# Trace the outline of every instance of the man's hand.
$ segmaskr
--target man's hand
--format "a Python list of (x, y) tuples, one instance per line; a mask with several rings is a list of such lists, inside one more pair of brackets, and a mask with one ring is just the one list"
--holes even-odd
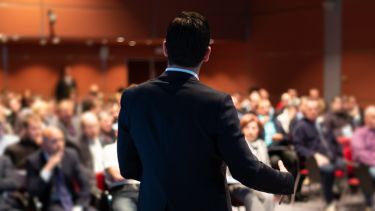
[(52, 170), (61, 162), (63, 156), (63, 152), (65, 151), (61, 150), (55, 153), (56, 154), (51, 155), (44, 169), (51, 171)]
[[(284, 165), (281, 159), (280, 161), (279, 159), (278, 164), (280, 172), (288, 172), (288, 171)], [(281, 204), (283, 199), (284, 195), (275, 195), (274, 197), (274, 201), (277, 202), (279, 203), (277, 204)]]
[(279, 170), (282, 172), (288, 172), (288, 171), (284, 165), (282, 161), (283, 160), (279, 160), (278, 162)]
[(275, 142), (278, 142), (282, 140), (283, 139), (283, 135), (281, 133), (277, 133), (272, 136), (272, 140)]
[(314, 156), (315, 159), (319, 167), (326, 165), (330, 163), (329, 159), (325, 156), (319, 153), (315, 153)]

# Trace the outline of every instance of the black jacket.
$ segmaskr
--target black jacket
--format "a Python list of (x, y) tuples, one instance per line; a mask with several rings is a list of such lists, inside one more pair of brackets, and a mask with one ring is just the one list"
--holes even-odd
[[(72, 195), (75, 204), (80, 205), (84, 207), (88, 207), (90, 199), (90, 191), (89, 176), (83, 171), (76, 152), (70, 149), (66, 149), (62, 161), (61, 166), (65, 179), (66, 184), (69, 191)], [(27, 190), (31, 198), (36, 197), (43, 203), (45, 211), (50, 203), (50, 198), (52, 194), (52, 189), (54, 182), (53, 182), (55, 178), (52, 176), (49, 182), (45, 182), (40, 176), (40, 173), (47, 161), (41, 149), (30, 156), (27, 161)], [(77, 191), (77, 186), (80, 191)]]
[(232, 210), (225, 176), (226, 163), (234, 177), (248, 187), (267, 192), (281, 194), (291, 194), (293, 187), (293, 177), (288, 173), (282, 173), (272, 169), (257, 160), (255, 156), (251, 153), (239, 126), (239, 122), (236, 110), (229, 95), (218, 92), (202, 84), (195, 78), (189, 74), (177, 72), (167, 72), (158, 78), (125, 91), (122, 97), (119, 122), (118, 156), (121, 173), (125, 178), (141, 180), (138, 211), (162, 211), (166, 210), (181, 211), (201, 210), (210, 211), (223, 211)]
[(26, 163), (27, 157), (35, 152), (40, 148), (34, 141), (29, 138), (25, 137), (26, 138), (21, 139), (21, 141), (12, 145), (8, 146), (5, 151), (4, 154), (8, 156), (17, 169), (25, 169), (26, 167)]
[(0, 156), (0, 211), (11, 210), (12, 206), (12, 201), (10, 198), (10, 194), (3, 194), (5, 193), (10, 193), (15, 190), (19, 187), (18, 182), (15, 178), (15, 170), (9, 158), (5, 156)]
[[(308, 158), (314, 156), (315, 153), (320, 153), (328, 157), (332, 160), (334, 160), (337, 158), (342, 157), (342, 149), (340, 145), (337, 141), (332, 131), (322, 131), (320, 135), (318, 130), (316, 126), (316, 122), (313, 122), (305, 118), (298, 121), (293, 131), (293, 142), (298, 155), (304, 158)], [(326, 141), (326, 145), (323, 144), (322, 139), (323, 137)]]

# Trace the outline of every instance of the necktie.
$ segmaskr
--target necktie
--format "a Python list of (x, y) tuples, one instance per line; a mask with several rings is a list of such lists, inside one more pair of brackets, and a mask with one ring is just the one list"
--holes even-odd
[(73, 203), (71, 195), (66, 185), (64, 176), (63, 172), (60, 167), (57, 167), (55, 170), (56, 178), (55, 182), (56, 187), (56, 191), (59, 199), (65, 211), (71, 211), (73, 207)]

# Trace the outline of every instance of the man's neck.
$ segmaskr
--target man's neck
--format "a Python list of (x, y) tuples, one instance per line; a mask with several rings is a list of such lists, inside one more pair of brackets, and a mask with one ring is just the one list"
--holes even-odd
[(189, 70), (195, 72), (197, 74), (199, 74), (200, 70), (200, 65), (199, 65), (196, 67), (186, 67), (175, 65), (168, 65), (168, 68), (177, 68)]

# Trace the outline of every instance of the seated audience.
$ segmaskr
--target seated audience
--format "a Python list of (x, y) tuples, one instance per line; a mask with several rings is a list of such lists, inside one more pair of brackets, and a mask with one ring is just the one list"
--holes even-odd
[(297, 123), (293, 132), (293, 142), (298, 155), (306, 159), (314, 157), (320, 169), (321, 179), (324, 197), (327, 204), (327, 210), (335, 210), (334, 196), (333, 192), (334, 178), (334, 171), (337, 169), (344, 169), (344, 163), (342, 159), (342, 153), (341, 146), (338, 144), (332, 131), (323, 131), (317, 127), (316, 121), (319, 114), (319, 101), (312, 99), (306, 99), (306, 101), (303, 108), (304, 118)]
[(282, 138), (282, 134), (278, 133), (276, 130), (276, 128), (273, 117), (271, 102), (266, 99), (262, 99), (264, 100), (260, 100), (258, 105), (257, 112), (259, 120), (262, 122), (264, 129), (264, 140), (268, 147), (269, 146), (270, 146), (276, 142), (281, 141), (283, 137)]
[(43, 130), (43, 137), (42, 150), (36, 152), (29, 157), (27, 161), (27, 189), (32, 199), (37, 198), (39, 199), (43, 206), (42, 211), (60, 211), (89, 209), (90, 195), (89, 179), (82, 169), (77, 154), (72, 149), (65, 149), (65, 144), (63, 132), (55, 127), (49, 127)]
[[(254, 210), (261, 211), (270, 211), (274, 210), (274, 202), (272, 194), (265, 193), (250, 189), (241, 184), (232, 177), (227, 169), (227, 181), (228, 179), (230, 193), (233, 200), (238, 201), (244, 204), (246, 211), (250, 211)], [(251, 114), (246, 114), (242, 119), (240, 123), (242, 130), (248, 145), (253, 154), (258, 158), (258, 160), (266, 164), (266, 165), (270, 165), (270, 161), (268, 155), (267, 147), (265, 143), (261, 137), (261, 132), (263, 129), (262, 125), (255, 115)]]
[(6, 109), (5, 109), (0, 100), (0, 156), (3, 155), (3, 154), (5, 150), (8, 146), (16, 143), (19, 141), (19, 137), (13, 134), (13, 131), (11, 125), (7, 122), (6, 117)]
[(100, 128), (100, 140), (101, 140), (103, 145), (109, 144), (113, 143), (116, 139), (115, 130), (114, 132), (113, 127), (114, 121), (113, 116), (111, 116), (109, 112), (105, 111), (101, 111), (98, 116), (99, 116)]
[[(365, 125), (357, 129), (354, 134), (352, 141), (352, 148), (354, 162), (355, 161), (369, 166), (369, 170), (370, 174), (375, 182), (375, 106), (373, 105), (367, 107), (365, 111)], [(373, 195), (366, 195), (366, 204), (369, 208), (373, 206)]]
[(290, 105), (285, 106), (283, 110), (274, 120), (275, 127), (278, 134), (281, 134), (281, 140), (272, 142), (274, 143), (269, 147), (269, 152), (271, 159), (271, 167), (276, 168), (279, 166), (277, 164), (279, 160), (283, 161), (286, 167), (293, 175), (295, 177), (297, 176), (299, 167), (298, 157), (293, 147), (292, 142), (291, 131), (297, 120), (297, 107)]
[(39, 99), (40, 100), (37, 100), (32, 104), (31, 109), (32, 113), (39, 116), (41, 119), (43, 123), (43, 124), (47, 126), (56, 125), (58, 121), (56, 116), (55, 116), (53, 112), (53, 108), (54, 104), (53, 103), (44, 101)]
[(66, 140), (66, 143), (67, 147), (78, 148), (81, 131), (80, 127), (79, 118), (78, 117), (74, 115), (74, 105), (73, 101), (67, 100), (63, 100), (58, 104), (57, 113), (58, 119), (57, 126), (63, 133)]
[(331, 103), (330, 111), (328, 111), (324, 117), (323, 123), (326, 130), (333, 131), (334, 134), (336, 138), (344, 138), (342, 137), (350, 138), (352, 135), (354, 127), (353, 126), (353, 122), (352, 118), (345, 109), (344, 107), (343, 98), (339, 96), (335, 96)]
[(22, 109), (20, 100), (18, 96), (12, 93), (9, 93), (9, 94), (7, 97), (8, 108), (7, 117), (6, 117), (8, 122), (11, 126), (14, 133), (18, 134), (20, 132), (22, 123), (21, 116), (21, 111)]
[(344, 108), (348, 113), (351, 116), (352, 122), (353, 120), (352, 124), (354, 127), (355, 128), (362, 126), (363, 126), (364, 122), (364, 113), (362, 108), (360, 108), (356, 99), (354, 96), (348, 96), (343, 99), (344, 102), (343, 103)]
[(114, 211), (137, 211), (137, 206), (139, 190), (139, 186), (140, 182), (135, 180), (130, 179), (126, 179), (121, 176), (118, 161), (116, 154), (117, 154), (117, 142), (104, 146), (104, 162), (106, 183), (113, 198), (112, 207)]
[(84, 166), (92, 172), (95, 173), (102, 173), (104, 169), (103, 162), (103, 144), (100, 138), (100, 127), (99, 122), (97, 117), (94, 113), (90, 112), (82, 113), (81, 119), (82, 131), (82, 136), (79, 145), (79, 149), (81, 160)]

